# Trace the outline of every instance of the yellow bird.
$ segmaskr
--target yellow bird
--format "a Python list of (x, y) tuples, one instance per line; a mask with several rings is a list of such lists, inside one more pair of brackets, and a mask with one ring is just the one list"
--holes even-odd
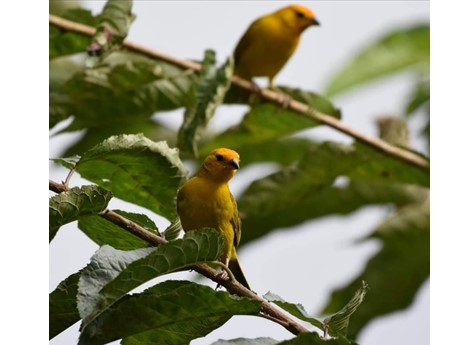
[(225, 241), (220, 260), (229, 268), (235, 277), (241, 284), (250, 289), (239, 263), (236, 250), (241, 237), (241, 225), (236, 202), (230, 191), (228, 183), (239, 168), (240, 159), (238, 153), (230, 149), (220, 148), (211, 152), (205, 159), (197, 174), (186, 182), (179, 190), (177, 196), (177, 210), (184, 232), (205, 227), (214, 228), (224, 235)]
[(256, 19), (249, 27), (240, 40), (236, 47), (234, 52), (235, 66), (235, 74), (243, 78), (250, 80), (254, 77), (268, 77), (269, 81), (269, 88), (275, 89), (274, 82), (274, 78), (287, 62), (298, 46), (302, 32), (309, 27), (315, 25), (319, 25), (312, 10), (306, 7), (299, 5), (291, 5)]

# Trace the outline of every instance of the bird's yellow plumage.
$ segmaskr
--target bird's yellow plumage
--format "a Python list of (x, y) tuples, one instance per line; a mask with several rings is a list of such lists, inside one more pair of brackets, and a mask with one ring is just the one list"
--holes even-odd
[(220, 148), (213, 151), (207, 156), (197, 174), (186, 182), (178, 191), (177, 200), (177, 209), (184, 231), (192, 230), (207, 227), (216, 229), (224, 235), (225, 242), (221, 257), (221, 261), (227, 265), (239, 282), (249, 288), (247, 281), (241, 269), (236, 252), (241, 236), (241, 225), (236, 202), (230, 191), (228, 183), (239, 168), (239, 156), (237, 152), (224, 148)]
[(249, 27), (240, 40), (236, 47), (234, 52), (235, 64), (235, 74), (243, 78), (248, 79), (260, 76), (269, 78), (270, 88), (274, 88), (274, 78), (283, 67), (297, 48), (301, 34), (308, 27), (314, 25), (319, 25), (312, 10), (306, 7), (299, 5), (292, 5), (283, 8), (277, 11), (263, 16), (255, 20)]

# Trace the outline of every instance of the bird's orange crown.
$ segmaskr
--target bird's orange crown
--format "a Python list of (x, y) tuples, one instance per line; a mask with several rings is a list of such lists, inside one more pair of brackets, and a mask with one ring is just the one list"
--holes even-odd
[(305, 18), (310, 19), (314, 19), (315, 17), (314, 13), (310, 8), (297, 4), (292, 5), (287, 7), (290, 8), (294, 11), (298, 13), (303, 15)]
[(235, 160), (239, 162), (240, 158), (238, 153), (236, 151), (226, 148), (219, 148), (214, 150), (213, 150), (210, 155), (212, 155), (216, 157), (222, 156), (226, 162), (227, 161)]
[(239, 163), (240, 159), (239, 155), (236, 151), (226, 148), (219, 148), (214, 150), (206, 157), (198, 174), (200, 176), (205, 176), (213, 178), (215, 180), (223, 181), (227, 181), (231, 179), (234, 175), (237, 169), (239, 169)]
[(296, 33), (299, 34), (304, 30), (310, 26), (319, 25), (319, 22), (316, 20), (314, 12), (309, 8), (298, 4), (294, 4), (283, 8), (274, 13), (285, 20), (286, 25), (295, 28)]

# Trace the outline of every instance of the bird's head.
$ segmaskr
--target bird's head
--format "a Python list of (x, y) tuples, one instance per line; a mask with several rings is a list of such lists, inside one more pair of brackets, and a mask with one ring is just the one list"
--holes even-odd
[(299, 34), (303, 32), (308, 27), (321, 24), (316, 20), (314, 13), (311, 9), (304, 6), (295, 4), (283, 8), (275, 12), (285, 23), (288, 26), (295, 30)]
[(220, 148), (214, 150), (206, 157), (198, 174), (200, 176), (204, 176), (212, 178), (213, 180), (225, 182), (229, 181), (234, 175), (239, 168), (239, 163), (240, 159), (239, 155), (236, 151), (226, 148)]

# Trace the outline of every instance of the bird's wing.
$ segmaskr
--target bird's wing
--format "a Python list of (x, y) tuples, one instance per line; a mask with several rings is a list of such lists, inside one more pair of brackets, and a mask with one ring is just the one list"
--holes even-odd
[(184, 203), (185, 198), (185, 194), (183, 188), (180, 188), (178, 191), (176, 198), (176, 209), (179, 215), (181, 212), (181, 208), (183, 201)]
[(235, 66), (239, 66), (238, 65), (243, 53), (246, 51), (249, 46), (251, 46), (253, 40), (256, 39), (254, 32), (259, 30), (256, 28), (260, 25), (261, 20), (260, 22), (261, 17), (259, 19), (253, 22), (246, 31), (241, 38), (238, 43), (234, 51), (234, 60)]
[(234, 233), (234, 244), (235, 248), (237, 247), (240, 241), (241, 235), (241, 221), (239, 216), (236, 202), (232, 194), (231, 196), (230, 194), (233, 207), (233, 215), (231, 221), (230, 221), (232, 225)]

